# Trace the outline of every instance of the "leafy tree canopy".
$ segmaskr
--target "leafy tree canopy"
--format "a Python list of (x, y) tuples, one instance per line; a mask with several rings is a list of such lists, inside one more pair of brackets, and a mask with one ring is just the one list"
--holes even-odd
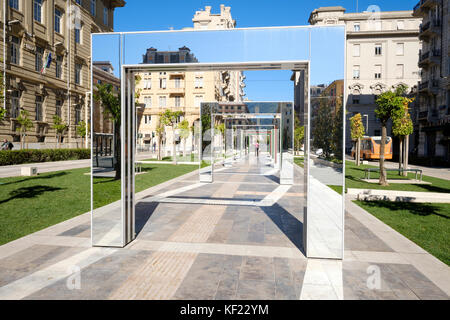
[(351, 133), (351, 139), (355, 141), (364, 137), (365, 133), (365, 129), (363, 124), (362, 121), (362, 117), (360, 113), (358, 113), (350, 119)]

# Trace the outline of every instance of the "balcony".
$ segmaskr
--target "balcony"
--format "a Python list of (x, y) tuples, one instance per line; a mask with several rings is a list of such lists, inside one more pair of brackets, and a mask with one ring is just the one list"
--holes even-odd
[(429, 112), (427, 111), (422, 111), (424, 112), (419, 112), (419, 116), (418, 117), (419, 121), (428, 121), (428, 116)]
[(429, 10), (438, 4), (439, 4), (439, 1), (437, 0), (422, 0), (418, 2), (414, 8), (413, 16), (421, 16), (428, 12)]
[(441, 20), (437, 19), (433, 19), (432, 21), (428, 21), (428, 22), (424, 24), (422, 23), (420, 27), (419, 39), (427, 41), (432, 35), (437, 35), (441, 34), (441, 28), (442, 24)]
[(431, 81), (427, 81), (419, 83), (419, 92), (428, 94), (437, 95), (439, 90), (439, 80), (429, 80)]
[(419, 63), (419, 67), (423, 68), (427, 68), (430, 65), (438, 65), (440, 64), (441, 50), (439, 49), (434, 49), (432, 50), (427, 52), (423, 54), (422, 55), (422, 51), (420, 51)]

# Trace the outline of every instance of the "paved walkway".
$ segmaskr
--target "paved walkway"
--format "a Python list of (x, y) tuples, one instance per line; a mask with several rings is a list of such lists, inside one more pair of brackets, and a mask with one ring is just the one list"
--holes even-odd
[[(198, 184), (198, 177), (191, 174), (178, 179), (171, 184), (147, 190), (145, 198), (138, 203), (136, 221), (137, 239), (125, 249), (91, 248), (90, 231), (91, 214), (86, 214), (0, 247), (0, 299), (250, 299), (448, 299), (450, 292), (450, 272), (448, 267), (351, 202), (347, 203), (345, 246), (345, 261), (306, 259), (302, 252), (302, 216), (299, 209), (302, 205), (304, 190), (300, 183), (289, 188), (280, 189), (277, 175), (263, 163), (244, 162), (216, 173), (214, 184)], [(178, 193), (174, 191), (194, 184), (199, 185)], [(161, 193), (172, 194), (164, 199), (153, 197)], [(302, 182), (302, 172), (298, 170), (295, 181)], [(255, 202), (266, 205), (248, 205)]]

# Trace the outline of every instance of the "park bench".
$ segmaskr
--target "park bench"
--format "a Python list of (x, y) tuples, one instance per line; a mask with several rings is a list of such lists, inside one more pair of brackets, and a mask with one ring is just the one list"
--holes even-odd
[[(418, 180), (418, 176), (420, 173), (420, 181), (422, 181), (423, 177), (423, 171), (420, 169), (385, 169), (387, 173), (388, 172), (397, 172), (401, 173), (406, 172), (411, 172), (415, 173), (415, 180)], [(365, 171), (365, 179), (369, 180), (370, 178), (370, 173), (373, 172), (380, 172), (380, 169), (378, 168), (366, 168)]]

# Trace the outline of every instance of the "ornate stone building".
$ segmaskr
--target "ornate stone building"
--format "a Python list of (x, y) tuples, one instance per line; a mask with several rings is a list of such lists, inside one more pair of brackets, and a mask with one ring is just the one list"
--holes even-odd
[[(22, 110), (28, 111), (29, 117), (33, 122), (33, 128), (28, 132), (27, 141), (30, 148), (53, 148), (55, 144), (55, 134), (52, 128), (54, 115), (59, 115), (69, 128), (64, 137), (63, 147), (81, 147), (81, 138), (76, 135), (76, 126), (82, 121), (89, 122), (90, 90), (91, 86), (90, 71), (91, 33), (113, 31), (115, 8), (124, 6), (126, 1), (120, 0), (6, 0), (6, 39), (1, 33), (0, 52), (3, 52), (4, 40), (6, 40), (6, 54), (3, 58), (6, 62), (6, 95), (5, 104), (8, 117), (0, 123), (0, 139), (6, 138), (15, 142), (20, 141), (16, 132), (17, 118)], [(4, 7), (1, 7), (0, 24), (3, 30), (5, 21), (3, 21)]]

